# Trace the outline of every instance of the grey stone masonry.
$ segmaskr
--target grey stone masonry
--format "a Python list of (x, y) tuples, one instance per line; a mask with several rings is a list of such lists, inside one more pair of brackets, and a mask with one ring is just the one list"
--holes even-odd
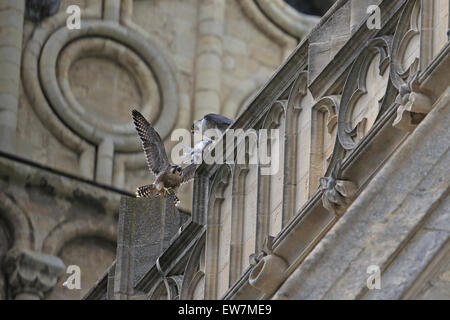
[(169, 246), (171, 240), (181, 226), (184, 221), (183, 213), (180, 212), (175, 208), (173, 195), (166, 195), (165, 197), (143, 198), (122, 197), (120, 207), (118, 227), (117, 253), (115, 269), (114, 290), (114, 299), (128, 299), (135, 294), (134, 287), (138, 279), (152, 266), (157, 263), (157, 259)]

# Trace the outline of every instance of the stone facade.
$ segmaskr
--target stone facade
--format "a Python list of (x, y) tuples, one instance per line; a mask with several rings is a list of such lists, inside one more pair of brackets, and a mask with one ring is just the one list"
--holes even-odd
[[(450, 182), (450, 111), (449, 2), (445, 0), (338, 0), (255, 96), (232, 125), (231, 129), (280, 129), (278, 148), (275, 139), (268, 139), (272, 156), (279, 156), (280, 168), (270, 175), (263, 175), (264, 164), (203, 164), (197, 169), (191, 215), (164, 251), (137, 281), (125, 299), (450, 299), (449, 267), (450, 211), (448, 194)], [(110, 279), (117, 280), (112, 271), (100, 278), (85, 299), (109, 299), (108, 291), (117, 290)], [(226, 136), (220, 141), (229, 148), (244, 149), (249, 159), (255, 151), (244, 144), (235, 146)], [(378, 29), (370, 23), (376, 15), (367, 13), (367, 7), (376, 4), (380, 19)], [(213, 82), (202, 91), (214, 102), (218, 99)], [(372, 288), (373, 269), (379, 275), (380, 289)], [(222, 20), (224, 10), (220, 8), (217, 19)], [(216, 66), (223, 69), (226, 62)]]
[[(117, 244), (117, 223), (121, 195), (132, 196), (136, 187), (151, 182), (138, 137), (130, 120), (130, 109), (137, 108), (152, 122), (165, 141), (169, 154), (174, 142), (169, 138), (176, 127), (189, 129), (193, 121), (210, 112), (217, 112), (236, 119), (251, 99), (302, 39), (317, 22), (318, 18), (295, 11), (283, 1), (241, 0), (0, 0), (0, 265), (11, 250), (20, 252), (39, 275), (40, 265), (47, 263), (60, 266), (50, 269), (59, 280), (53, 288), (35, 288), (32, 297), (54, 299), (80, 299), (115, 259)], [(69, 275), (59, 271), (62, 265), (79, 265), (82, 271), (81, 290), (69, 290), (61, 285)], [(17, 293), (9, 290), (8, 281), (15, 281), (11, 273), (0, 268), (0, 299), (17, 297)], [(182, 212), (191, 212), (193, 183), (189, 183), (180, 193)], [(81, 15), (81, 29), (68, 29), (67, 22), (75, 12), (68, 10), (71, 5), (79, 6)], [(250, 228), (245, 238), (252, 239)]]

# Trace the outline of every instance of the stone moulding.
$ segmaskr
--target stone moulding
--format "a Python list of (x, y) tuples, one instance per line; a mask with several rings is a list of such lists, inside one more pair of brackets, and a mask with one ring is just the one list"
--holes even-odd
[[(23, 84), (26, 95), (41, 122), (47, 127), (60, 142), (75, 152), (80, 153), (91, 148), (91, 143), (99, 144), (107, 139), (113, 141), (115, 151), (136, 151), (140, 150), (139, 142), (120, 125), (106, 131), (98, 120), (92, 124), (86, 120), (84, 116), (77, 111), (76, 104), (69, 103), (58, 85), (56, 70), (57, 63), (60, 58), (59, 54), (68, 43), (87, 38), (107, 38), (117, 46), (133, 52), (140, 63), (145, 65), (155, 78), (162, 103), (155, 125), (163, 138), (167, 137), (178, 119), (173, 115), (178, 113), (179, 85), (173, 63), (159, 46), (152, 40), (140, 33), (119, 25), (115, 22), (98, 20), (98, 11), (89, 8), (82, 11), (83, 19), (83, 27), (79, 30), (69, 30), (65, 28), (67, 16), (65, 12), (59, 13), (36, 26), (34, 31), (24, 50), (22, 74)], [(136, 81), (145, 83), (145, 77)], [(134, 77), (141, 73), (133, 73)]]
[[(39, 78), (39, 59), (42, 47), (48, 36), (52, 33), (55, 28), (66, 25), (67, 14), (61, 13), (43, 21), (35, 30), (33, 35), (28, 42), (23, 52), (23, 56), (22, 79), (25, 93), (38, 118), (47, 129), (51, 131), (56, 138), (67, 147), (75, 152), (80, 153), (90, 148), (90, 144), (85, 141), (78, 135), (66, 127), (59, 118), (55, 116), (54, 112), (49, 105), (43, 92)], [(89, 11), (83, 12), (86, 19), (96, 17), (96, 13)]]
[(61, 90), (70, 107), (75, 110), (79, 110), (80, 115), (84, 120), (92, 125), (97, 126), (102, 130), (106, 132), (127, 135), (134, 134), (135, 129), (129, 121), (125, 123), (119, 123), (104, 119), (101, 117), (94, 117), (77, 101), (72, 92), (69, 81), (69, 71), (72, 64), (80, 59), (93, 56), (108, 59), (115, 61), (135, 78), (141, 97), (141, 102), (134, 108), (140, 108), (143, 115), (147, 118), (150, 123), (156, 122), (160, 111), (160, 104), (159, 89), (157, 84), (151, 71), (138, 55), (128, 48), (112, 40), (103, 38), (88, 38), (81, 39), (67, 45), (62, 51), (58, 59), (57, 69), (57, 76)]
[(51, 230), (43, 241), (42, 248), (42, 252), (53, 255), (58, 255), (64, 247), (66, 245), (75, 239), (86, 238), (99, 238), (108, 242), (115, 246), (117, 238), (116, 222), (112, 219), (82, 218), (84, 219), (74, 219), (65, 221), (59, 224), (53, 229)]
[(22, 248), (29, 248), (33, 247), (35, 239), (34, 238), (34, 233), (33, 226), (30, 221), (28, 214), (21, 209), (6, 193), (0, 191), (0, 218), (6, 222), (7, 226), (11, 226), (10, 230), (12, 237), (11, 242), (16, 246)]
[(124, 44), (139, 54), (152, 71), (160, 87), (163, 104), (158, 120), (153, 124), (162, 137), (167, 137), (177, 120), (173, 115), (177, 113), (178, 105), (178, 91), (176, 78), (171, 68), (156, 46), (140, 35), (111, 22), (97, 21), (92, 20), (84, 23), (83, 29), (77, 30), (69, 30), (64, 27), (53, 33), (44, 45), (40, 61), (40, 70), (41, 82), (53, 108), (66, 123), (86, 140), (99, 144), (106, 139), (112, 139), (116, 151), (138, 151), (141, 143), (136, 139), (131, 122), (125, 125), (108, 126), (102, 121), (98, 119), (93, 121), (88, 119), (85, 114), (70, 106), (57, 85), (56, 68), (57, 60), (60, 52), (67, 43), (72, 42), (84, 37), (100, 37), (111, 38), (120, 43)]

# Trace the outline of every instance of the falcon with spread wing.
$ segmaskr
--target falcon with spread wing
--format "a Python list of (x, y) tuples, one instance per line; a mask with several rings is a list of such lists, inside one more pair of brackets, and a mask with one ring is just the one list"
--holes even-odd
[[(171, 191), (176, 193), (180, 185), (189, 182), (194, 177), (197, 164), (191, 164), (183, 168), (178, 165), (170, 165), (162, 139), (149, 122), (136, 110), (132, 110), (132, 116), (136, 129), (141, 140), (147, 163), (151, 171), (156, 177), (153, 184), (138, 187), (136, 193), (137, 197), (152, 197), (158, 195), (163, 195)], [(176, 202), (180, 201), (175, 196)]]

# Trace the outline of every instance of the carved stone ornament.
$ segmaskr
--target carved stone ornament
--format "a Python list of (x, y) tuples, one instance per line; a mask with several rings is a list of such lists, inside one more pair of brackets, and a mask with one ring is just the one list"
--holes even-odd
[(13, 248), (6, 254), (3, 266), (8, 280), (11, 297), (17, 300), (22, 300), (26, 299), (34, 300), (43, 299), (46, 294), (51, 291), (56, 284), (60, 275), (65, 271), (65, 266), (61, 259), (57, 257), (44, 254), (23, 249)]
[(324, 208), (338, 216), (342, 215), (355, 196), (357, 191), (357, 185), (351, 181), (347, 180), (343, 180), (339, 178), (341, 173), (341, 161), (339, 160), (336, 164), (331, 173), (329, 177), (324, 177), (320, 179), (320, 186), (322, 190), (324, 190), (322, 197), (322, 201)]
[(411, 132), (423, 119), (432, 107), (432, 103), (429, 97), (417, 91), (419, 86), (417, 80), (418, 71), (410, 82), (401, 86), (396, 101), (399, 106), (397, 110), (397, 116), (393, 123), (394, 127)]

